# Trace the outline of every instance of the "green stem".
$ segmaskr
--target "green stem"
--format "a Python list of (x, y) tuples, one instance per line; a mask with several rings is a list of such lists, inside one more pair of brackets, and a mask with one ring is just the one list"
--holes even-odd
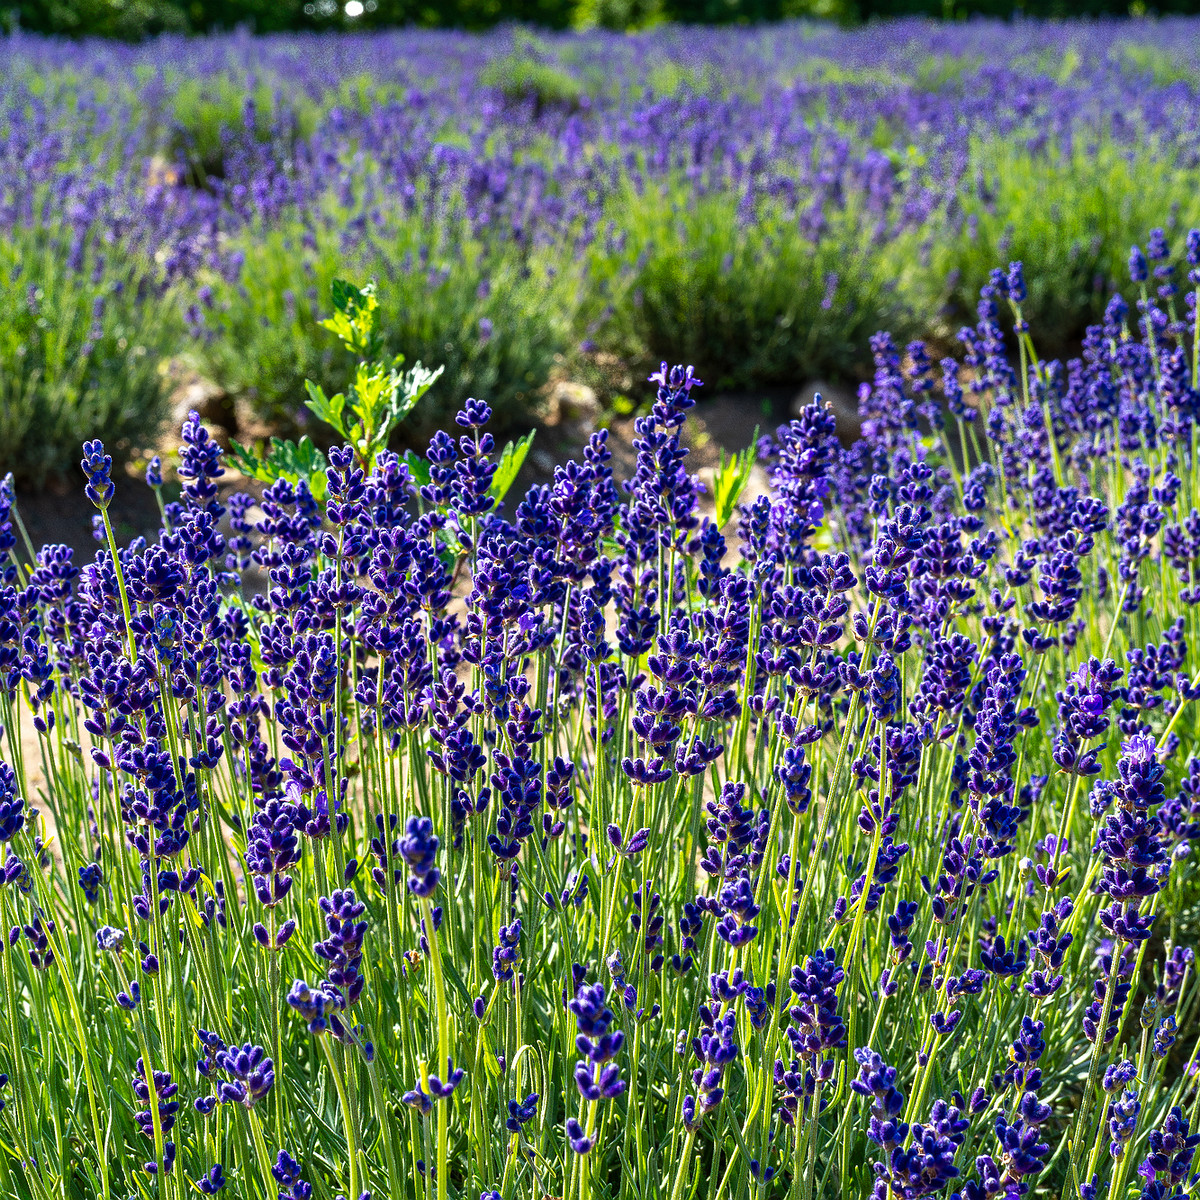
[[(430, 959), (434, 978), (437, 1013), (438, 1036), (439, 1072), (449, 1072), (450, 1046), (449, 1012), (446, 1000), (444, 972), (439, 941), (434, 925), (432, 906), (428, 898), (422, 897), (420, 903), (430, 950)], [(444, 1200), (449, 1196), (448, 1172), (448, 1140), (449, 1098), (437, 1100), (438, 1110), (437, 1137), (437, 1194)]]
[(334, 1081), (342, 1114), (348, 1154), (349, 1186), (348, 1197), (352, 1200), (358, 1200), (360, 1193), (358, 1183), (358, 1139), (350, 1107), (349, 1098), (344, 1079), (328, 1035), (318, 1035), (317, 1040), (324, 1054)]

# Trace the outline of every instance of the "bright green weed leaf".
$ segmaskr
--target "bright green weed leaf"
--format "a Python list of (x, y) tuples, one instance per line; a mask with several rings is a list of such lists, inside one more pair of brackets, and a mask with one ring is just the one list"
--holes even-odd
[(237, 469), (242, 473), (270, 485), (281, 478), (295, 485), (304, 480), (317, 502), (324, 502), (327, 490), (326, 459), (306, 435), (298, 443), (274, 437), (269, 440), (269, 450), (262, 455), (235, 441), (231, 441), (231, 456)]
[(339, 393), (332, 397), (327, 397), (322, 389), (310, 380), (306, 380), (305, 384), (309, 397), (305, 404), (316, 416), (336, 430), (345, 438), (348, 434), (343, 423), (343, 413), (346, 402), (344, 394)]
[(497, 503), (501, 502), (514, 482), (518, 473), (526, 458), (533, 441), (536, 431), (532, 431), (516, 442), (508, 442), (504, 448), (488, 493)]
[(718, 529), (723, 529), (729, 520), (747, 484), (756, 459), (758, 432), (756, 428), (751, 445), (744, 450), (731, 456), (727, 460), (724, 450), (721, 451), (720, 462), (714, 473), (714, 503), (716, 511), (716, 522)]

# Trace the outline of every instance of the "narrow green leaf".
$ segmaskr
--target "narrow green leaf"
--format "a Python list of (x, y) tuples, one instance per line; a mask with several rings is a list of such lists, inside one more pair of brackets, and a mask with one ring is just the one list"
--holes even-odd
[(722, 449), (719, 463), (714, 473), (714, 495), (715, 517), (717, 528), (722, 530), (729, 520), (748, 482), (756, 460), (758, 431), (756, 427), (751, 445), (728, 458)]
[(514, 482), (530, 450), (536, 431), (532, 431), (516, 442), (510, 442), (505, 445), (489, 490), (489, 495), (499, 503), (503, 499)]

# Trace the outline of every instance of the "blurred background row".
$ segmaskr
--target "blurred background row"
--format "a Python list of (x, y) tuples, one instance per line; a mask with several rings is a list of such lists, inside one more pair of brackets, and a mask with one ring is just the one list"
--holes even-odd
[(960, 19), (972, 16), (1055, 18), (1200, 13), (1200, 0), (994, 0), (14, 0), (0, 3), (0, 18), (6, 25), (43, 33), (137, 39), (163, 32), (210, 32), (243, 26), (260, 33), (333, 28), (376, 28), (400, 25), (481, 29), (503, 22), (533, 23), (555, 29), (602, 27), (618, 29), (642, 28), (664, 21), (691, 23), (745, 23), (812, 16), (847, 23), (907, 16)]
[(581, 412), (588, 421), (626, 418), (647, 395), (646, 376), (662, 359), (694, 363), (710, 395), (740, 395), (766, 426), (801, 388), (841, 389), (846, 412), (873, 369), (871, 336), (886, 328), (901, 348), (921, 338), (931, 359), (971, 352), (960, 338), (993, 268), (1022, 259), (1030, 293), (1024, 307), (1039, 354), (1069, 361), (1118, 289), (1136, 302), (1128, 271), (1131, 246), (1155, 244), (1156, 268), (1182, 265), (1187, 229), (1200, 226), (1200, 20), (1176, 18), (1086, 22), (902, 20), (845, 27), (815, 19), (717, 28), (661, 23), (641, 32), (559, 31), (510, 24), (485, 32), (412, 29), (157, 37), (136, 44), (18, 34), (0, 40), (0, 475), (12, 470), (23, 488), (68, 484), (83, 436), (101, 436), (114, 452), (135, 460), (191, 407), (240, 440), (302, 428), (306, 378), (333, 394), (345, 386), (349, 364), (320, 324), (334, 279), (377, 280), (385, 352), (446, 370), (401, 436), (417, 447), (471, 395), (488, 400), (501, 427), (519, 430)]

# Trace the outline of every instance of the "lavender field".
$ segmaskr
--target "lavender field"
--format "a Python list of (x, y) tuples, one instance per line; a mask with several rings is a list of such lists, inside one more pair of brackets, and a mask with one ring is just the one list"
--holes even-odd
[(854, 32), (801, 24), (732, 31), (664, 29), (636, 36), (426, 33), (159, 41), (139, 47), (13, 39), (0, 46), (0, 217), (5, 233), (0, 283), (8, 316), (0, 343), (0, 465), (37, 484), (73, 463), (79, 427), (103, 431), (117, 446), (145, 437), (161, 404), (163, 359), (184, 360), (283, 428), (297, 415), (305, 377), (336, 384), (341, 363), (332, 340), (315, 333), (315, 319), (335, 275), (379, 279), (387, 348), (447, 369), (413, 437), (418, 441), (470, 394), (487, 394), (502, 423), (525, 425), (549, 376), (578, 378), (614, 396), (664, 356), (692, 360), (715, 388), (751, 389), (833, 378), (853, 384), (870, 374), (869, 336), (882, 328), (951, 346), (992, 266), (1017, 258), (1028, 264), (1028, 310), (1045, 353), (1070, 355), (1120, 279), (1129, 246), (1157, 223), (1186, 228), (1197, 212), (1197, 25), (1180, 20), (1138, 24), (937, 26), (916, 22)]
[[(1200, 1185), (1200, 657), (1200, 163), (1200, 22), (819, 27), (558, 36), (412, 34), (78, 46), (13, 38), (0, 51), (0, 932), (0, 1195), (28, 1200), (860, 1200), (1189, 1200)], [(688, 449), (708, 393), (800, 385), (819, 376), (859, 385), (855, 438), (810, 386), (787, 421), (699, 473)], [(614, 412), (635, 412), (626, 471), (603, 421), (528, 488), (519, 481), (548, 381), (591, 381)], [(170, 382), (185, 369), (228, 391), (274, 437), (237, 442), (189, 413), (171, 450), (158, 442)], [(40, 483), (75, 487), (98, 545), (33, 544), (24, 499)], [(134, 493), (157, 515), (148, 536), (126, 536), (118, 512)]]

